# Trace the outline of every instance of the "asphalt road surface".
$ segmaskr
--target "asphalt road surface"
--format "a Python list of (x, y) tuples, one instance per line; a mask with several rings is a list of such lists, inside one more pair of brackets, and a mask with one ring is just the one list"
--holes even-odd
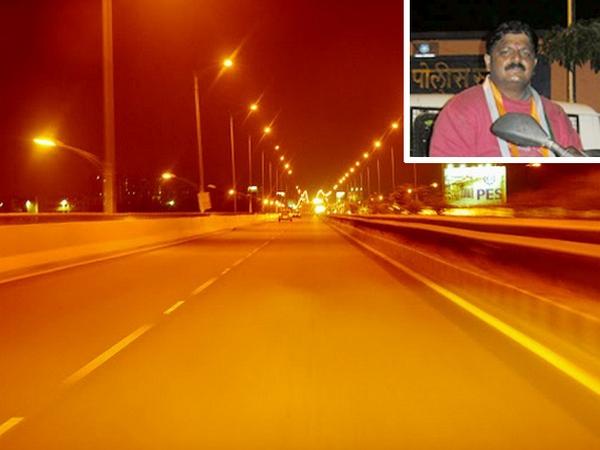
[(527, 350), (456, 306), (415, 279), (377, 259), (317, 219), (305, 218), (289, 223), (273, 223), (217, 234), (176, 246), (82, 266), (0, 285), (0, 449), (507, 449), (600, 449), (600, 397)]

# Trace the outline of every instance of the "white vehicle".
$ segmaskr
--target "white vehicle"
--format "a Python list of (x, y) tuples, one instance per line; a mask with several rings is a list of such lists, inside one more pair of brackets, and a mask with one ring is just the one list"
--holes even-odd
[[(410, 135), (411, 139), (410, 148), (410, 157), (416, 157), (428, 156), (429, 142), (434, 121), (441, 109), (453, 94), (410, 94), (410, 114), (411, 124)], [(580, 136), (584, 150), (600, 150), (600, 114), (589, 106), (577, 103), (555, 102), (563, 108)]]

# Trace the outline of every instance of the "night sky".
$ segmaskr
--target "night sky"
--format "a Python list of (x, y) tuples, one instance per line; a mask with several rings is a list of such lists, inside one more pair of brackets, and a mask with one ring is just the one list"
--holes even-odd
[[(192, 82), (192, 72), (210, 67), (238, 48), (235, 69), (214, 83), (216, 69), (206, 70), (201, 78), (206, 182), (222, 187), (230, 185), (228, 111), (242, 112), (251, 101), (261, 98), (261, 114), (243, 125), (243, 114), (239, 114), (236, 134), (239, 184), (247, 185), (247, 132), (257, 137), (264, 123), (274, 121), (274, 137), (262, 143), (270, 152), (277, 143), (292, 160), (298, 185), (313, 189), (325, 184), (330, 185), (347, 165), (402, 112), (402, 52), (403, 6), (401, 2), (377, 0), (361, 3), (337, 0), (113, 0), (114, 30), (117, 176), (156, 178), (166, 168), (195, 181), (198, 177)], [(101, 35), (101, 0), (17, 0), (1, 2), (1, 41), (3, 60), (1, 87), (2, 108), (0, 124), (0, 195), (67, 194), (93, 188), (94, 168), (72, 154), (42, 155), (32, 149), (31, 137), (48, 132), (64, 142), (103, 156)], [(254, 161), (254, 181), (258, 182), (258, 154)]]
[[(238, 114), (236, 134), (238, 185), (243, 189), (247, 183), (247, 133), (258, 139), (261, 126), (274, 120), (274, 137), (261, 143), (268, 152), (278, 143), (294, 164), (294, 183), (311, 190), (329, 186), (402, 112), (403, 42), (403, 5), (400, 1), (296, 0), (113, 0), (114, 30), (117, 177), (154, 180), (167, 168), (195, 182), (198, 178), (192, 82), (193, 70), (201, 70), (202, 106), (206, 182), (226, 190), (231, 184), (228, 131), (228, 110)], [(97, 191), (96, 172), (87, 162), (64, 151), (54, 155), (36, 153), (30, 141), (33, 136), (45, 133), (102, 157), (103, 151), (101, 33), (101, 0), (3, 0), (0, 4), (0, 44), (4, 63), (0, 72), (0, 200), (7, 197), (70, 196)], [(411, 31), (486, 31), (505, 19), (521, 18), (541, 30), (566, 21), (566, 1), (511, 2), (491, 1), (486, 2), (429, 0), (411, 3)], [(215, 64), (238, 48), (235, 69), (215, 82)], [(577, 18), (600, 16), (600, 2), (577, 0)], [(242, 111), (257, 98), (261, 98), (261, 113), (244, 124)], [(419, 171), (424, 183), (439, 177), (439, 165), (421, 165)], [(398, 184), (412, 181), (412, 166), (398, 165)], [(389, 164), (383, 164), (383, 190), (390, 190)], [(401, 135), (386, 142), (386, 152), (393, 143), (401, 159)], [(575, 165), (545, 169), (549, 173), (578, 171)], [(255, 184), (259, 182), (259, 155), (253, 159)]]

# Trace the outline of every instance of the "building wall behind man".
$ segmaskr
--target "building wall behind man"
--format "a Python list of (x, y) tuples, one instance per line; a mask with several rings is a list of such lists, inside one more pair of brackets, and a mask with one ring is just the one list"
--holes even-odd
[[(437, 48), (436, 56), (478, 55), (482, 56), (485, 52), (484, 33), (417, 33), (411, 37), (411, 43), (422, 42), (434, 43)], [(593, 107), (596, 111), (600, 112), (600, 94), (597, 89), (600, 84), (600, 73), (595, 74), (587, 64), (586, 66), (576, 70), (576, 101)], [(550, 97), (556, 101), (567, 101), (567, 79), (566, 70), (557, 63), (552, 63), (550, 70)], [(411, 57), (415, 55), (415, 46), (411, 44)]]

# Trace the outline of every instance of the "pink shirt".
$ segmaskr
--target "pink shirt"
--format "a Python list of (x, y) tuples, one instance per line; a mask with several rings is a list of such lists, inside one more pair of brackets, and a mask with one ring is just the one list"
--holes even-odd
[[(502, 157), (498, 143), (497, 138), (490, 130), (492, 122), (482, 86), (474, 86), (451, 98), (441, 111), (435, 122), (430, 144), (429, 156), (444, 157), (474, 156), (479, 157)], [(572, 126), (570, 121), (560, 106), (542, 96), (543, 105), (555, 140), (563, 147), (573, 146), (581, 150), (582, 146), (579, 136)], [(530, 114), (531, 108), (529, 100), (513, 100), (503, 96), (503, 101), (506, 112), (514, 112)], [(525, 149), (519, 148), (519, 156), (542, 156), (538, 148), (530, 147)]]

